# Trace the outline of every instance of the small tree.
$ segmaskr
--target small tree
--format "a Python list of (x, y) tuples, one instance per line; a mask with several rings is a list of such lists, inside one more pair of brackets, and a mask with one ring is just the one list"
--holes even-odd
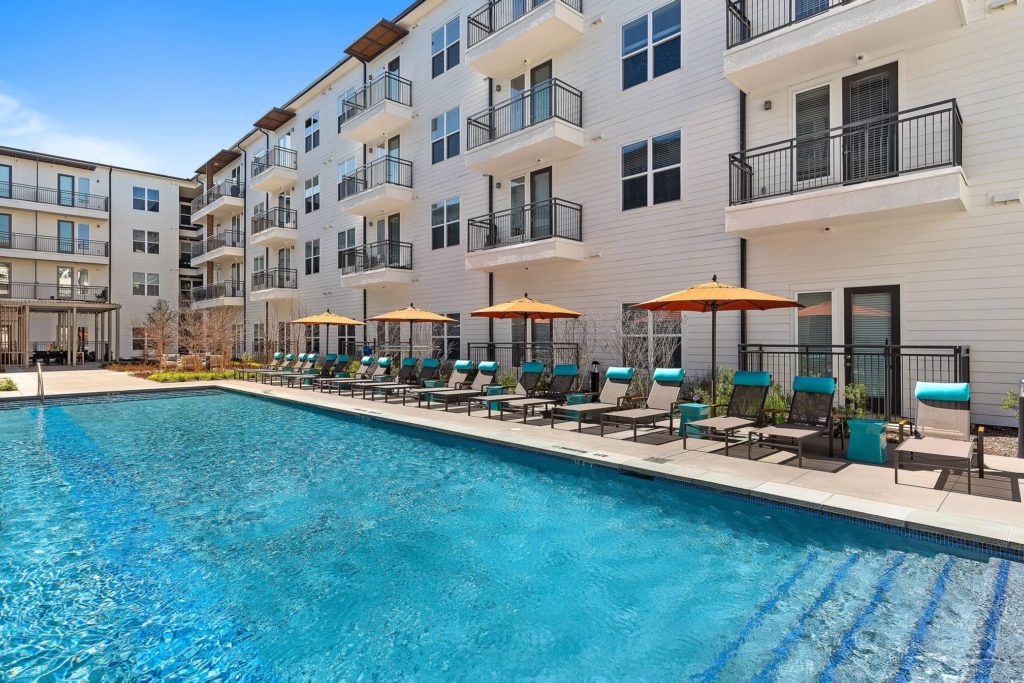
[[(161, 299), (156, 302), (153, 308), (143, 319), (140, 325), (145, 334), (147, 350), (153, 348), (161, 368), (164, 364), (164, 358), (168, 348), (173, 348), (178, 334), (178, 314), (170, 306), (167, 301)], [(148, 351), (144, 350), (144, 360)]]
[(221, 306), (203, 311), (207, 321), (207, 327), (209, 338), (209, 350), (212, 356), (219, 356), (220, 369), (224, 368), (233, 355), (234, 343), (237, 327), (241, 322), (240, 310), (236, 307)]

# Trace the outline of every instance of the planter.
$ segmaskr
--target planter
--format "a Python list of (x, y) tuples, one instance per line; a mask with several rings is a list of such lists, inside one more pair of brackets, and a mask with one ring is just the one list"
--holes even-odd
[(698, 403), (684, 403), (678, 405), (680, 426), (679, 427), (679, 436), (684, 436), (683, 429), (687, 429), (686, 436), (697, 438), (703, 433), (695, 428), (692, 430), (686, 427), (687, 423), (696, 421), (706, 419), (710, 416), (710, 405)]
[(887, 421), (878, 419), (849, 419), (847, 422), (850, 432), (849, 446), (847, 452), (847, 459), (857, 461), (878, 464), (886, 463), (888, 459), (885, 434)]

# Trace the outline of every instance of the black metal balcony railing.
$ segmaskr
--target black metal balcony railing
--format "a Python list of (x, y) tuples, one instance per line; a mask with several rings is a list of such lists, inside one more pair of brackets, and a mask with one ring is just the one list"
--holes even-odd
[(582, 92), (558, 79), (551, 79), (540, 84), (486, 110), (467, 118), (467, 149), (472, 149), (548, 120), (558, 119), (582, 128)]
[(579, 365), (580, 357), (579, 345), (575, 343), (555, 342), (531, 342), (527, 343), (501, 342), (494, 343), (482, 342), (468, 342), (467, 347), (469, 359), (475, 362), (488, 361), (498, 361), (501, 368), (506, 369), (519, 367), (525, 362), (542, 362), (551, 369), (556, 365)]
[(251, 175), (254, 177), (268, 170), (273, 167), (280, 167), (293, 170), (297, 169), (297, 152), (291, 149), (275, 146), (258, 154), (253, 160), (251, 164)]
[(378, 186), (389, 184), (407, 188), (412, 188), (412, 162), (395, 157), (385, 156), (356, 169), (354, 173), (344, 176), (338, 184), (338, 199), (342, 200)]
[(470, 14), (467, 20), (468, 47), (472, 47), (483, 40), (506, 27), (536, 9), (545, 5), (550, 2), (559, 2), (582, 14), (582, 0), (490, 0), (484, 6)]
[(297, 229), (297, 210), (280, 207), (275, 207), (254, 215), (251, 220), (251, 233), (254, 235), (273, 228), (278, 228)]
[(385, 101), (390, 101), (410, 107), (412, 106), (412, 82), (394, 73), (385, 72), (382, 76), (366, 84), (342, 102), (342, 108), (338, 118), (338, 129), (339, 133), (345, 123), (367, 110)]
[(962, 118), (954, 99), (827, 130), (817, 134), (795, 138), (734, 153), (729, 156), (730, 206), (827, 187), (881, 179), (948, 166), (959, 166), (962, 162)]
[(560, 199), (554, 198), (470, 219), (467, 224), (469, 235), (468, 252), (478, 251), (557, 237), (582, 242), (582, 205)]
[(191, 292), (192, 301), (198, 302), (227, 297), (244, 297), (244, 282), (240, 280), (227, 280), (220, 282), (193, 288)]
[(244, 242), (244, 234), (240, 231), (222, 231), (209, 237), (203, 242), (198, 242), (192, 246), (192, 258), (195, 259), (207, 253), (223, 247), (242, 247)]
[(800, 345), (740, 344), (739, 349), (739, 366), (741, 370), (768, 371), (784, 393), (792, 392), (792, 378), (799, 375), (835, 377), (840, 381), (835, 403), (845, 404), (845, 387), (854, 384), (864, 386), (868, 404), (864, 408), (873, 414), (890, 419), (908, 416), (912, 409), (915, 386), (918, 381), (941, 382), (970, 382), (970, 346), (842, 345)]
[(385, 240), (353, 247), (339, 252), (339, 264), (342, 276), (368, 271), (387, 268), (409, 270), (413, 269), (412, 250), (412, 243)]
[(766, 34), (805, 20), (839, 6), (847, 4), (854, 0), (726, 0), (727, 22), (727, 49)]
[(42, 252), (105, 257), (109, 256), (109, 242), (102, 241), (65, 238), (54, 236), (40, 236), (17, 233), (0, 233), (0, 249), (12, 249)]
[(241, 198), (245, 196), (244, 187), (240, 181), (228, 179), (220, 182), (211, 187), (199, 196), (192, 200), (191, 205), (191, 209), (193, 215), (215, 201), (223, 197), (234, 197)]
[(84, 209), (103, 211), (108, 211), (108, 197), (58, 189), (0, 181), (0, 199), (10, 199)]
[(108, 299), (108, 288), (104, 286), (89, 286), (11, 282), (9, 283), (0, 283), (0, 298), (7, 299), (36, 300), (61, 300), (92, 303), (106, 303)]
[(272, 289), (297, 289), (297, 270), (285, 268), (273, 268), (267, 270), (259, 271), (252, 274), (251, 279), (251, 291), (254, 292)]

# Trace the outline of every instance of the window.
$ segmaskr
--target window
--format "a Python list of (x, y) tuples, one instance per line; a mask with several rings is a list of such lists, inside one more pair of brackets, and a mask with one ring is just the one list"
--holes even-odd
[(459, 155), (460, 151), (460, 108), (457, 107), (433, 119), (431, 123), (431, 140), (432, 160), (434, 164)]
[(262, 354), (267, 352), (266, 343), (266, 323), (253, 323), (253, 352), (257, 354)]
[(12, 218), (11, 214), (0, 214), (0, 248), (10, 248), (12, 244)]
[(135, 186), (133, 189), (133, 209), (154, 212), (159, 212), (159, 190), (151, 189)]
[(444, 315), (456, 321), (451, 323), (432, 323), (432, 357), (441, 359), (456, 360), (460, 357), (461, 336), (460, 326), (461, 318), (461, 313), (445, 313)]
[(0, 297), (9, 297), (11, 294), (11, 287), (13, 266), (11, 262), (0, 262)]
[(622, 347), (621, 352), (623, 365), (651, 370), (660, 367), (682, 367), (682, 318), (679, 312), (656, 311), (652, 312), (632, 308), (632, 304), (622, 304)]
[(339, 231), (337, 244), (338, 252), (338, 268), (353, 267), (355, 264), (356, 255), (354, 251), (349, 251), (355, 247), (356, 232), (355, 228)]
[(681, 199), (681, 135), (679, 131), (671, 133), (628, 145), (622, 148), (622, 211)]
[(181, 203), (179, 206), (179, 225), (184, 226), (190, 226), (192, 225), (190, 204), (186, 203)]
[(150, 273), (133, 272), (132, 279), (132, 294), (138, 296), (159, 296), (159, 274)]
[(456, 17), (434, 31), (431, 36), (432, 68), (432, 77), (436, 77), (459, 64), (460, 56), (460, 17)]
[(77, 240), (80, 250), (84, 251), (89, 248), (88, 241), (89, 243), (91, 233), (90, 224), (86, 223), (79, 223), (77, 227)]
[(796, 312), (797, 328), (797, 341), (807, 352), (799, 356), (800, 365), (798, 374), (812, 376), (832, 376), (833, 312), (833, 298), (831, 292), (807, 292), (797, 294), (796, 300), (805, 306)]
[(9, 198), (12, 196), (12, 166), (4, 164), (0, 164), (0, 197)]
[(304, 331), (305, 353), (320, 353), (320, 325), (306, 325)]
[(262, 272), (266, 270), (266, 255), (260, 255), (253, 258), (253, 273), (258, 273)]
[(340, 200), (355, 194), (357, 191), (357, 179), (355, 174), (356, 166), (355, 157), (351, 157), (338, 164), (337, 170), (338, 176), (338, 199)]
[(309, 152), (319, 146), (320, 140), (320, 133), (319, 112), (315, 112), (310, 117), (305, 120), (304, 134), (305, 146), (305, 151)]
[(141, 351), (145, 354), (149, 346), (145, 328), (141, 327), (132, 327), (132, 351)]
[(74, 224), (72, 221), (58, 220), (58, 251), (65, 253), (73, 253), (74, 249)]
[(432, 249), (438, 249), (458, 245), (460, 241), (460, 198), (456, 197), (432, 204), (431, 215)]
[(828, 131), (830, 124), (830, 87), (826, 85), (795, 95), (795, 132), (797, 140), (796, 163), (796, 180), (800, 182), (827, 177), (830, 171), (830, 159)]
[(138, 253), (159, 254), (159, 234), (155, 231), (133, 230), (133, 253)]
[(344, 355), (353, 356), (357, 355), (356, 338), (356, 325), (340, 325), (338, 328), (338, 353)]
[(310, 213), (320, 208), (320, 193), (319, 174), (311, 178), (306, 180), (304, 185), (305, 207), (305, 213)]
[(337, 99), (338, 122), (339, 130), (341, 125), (361, 112), (361, 109), (355, 104), (356, 88), (351, 86), (343, 92)]
[(671, 72), (681, 67), (681, 45), (680, 30), (681, 26), (680, 1), (676, 0), (622, 27), (622, 89), (627, 89)]
[(319, 239), (316, 239), (305, 242), (305, 274), (308, 275), (319, 273), (320, 267), (320, 243)]

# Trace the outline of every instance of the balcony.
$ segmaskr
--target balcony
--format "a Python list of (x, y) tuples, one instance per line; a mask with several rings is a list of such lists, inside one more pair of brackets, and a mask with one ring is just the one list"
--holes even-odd
[(339, 253), (339, 264), (341, 268), (341, 282), (343, 286), (359, 289), (385, 288), (390, 285), (402, 285), (411, 283), (413, 279), (412, 245), (410, 243), (386, 240), (350, 248)]
[(298, 236), (297, 227), (297, 211), (281, 207), (276, 207), (252, 216), (251, 223), (250, 244), (254, 247), (280, 248), (295, 245)]
[(239, 231), (224, 231), (207, 238), (204, 242), (197, 243), (192, 246), (192, 267), (196, 267), (209, 262), (230, 262), (244, 259), (244, 234)]
[(251, 277), (250, 298), (255, 301), (294, 300), (298, 298), (297, 285), (297, 273), (296, 269), (278, 268), (274, 268), (253, 273)]
[(465, 265), (468, 270), (493, 271), (509, 268), (518, 268), (546, 262), (579, 262), (586, 258), (582, 235), (582, 205), (555, 198), (470, 219), (467, 224), (469, 242)]
[(582, 126), (582, 92), (554, 78), (542, 83), (508, 100), (467, 118), (467, 150), (464, 163), (468, 169), (490, 175), (500, 174), (505, 175), (570, 157), (582, 149), (584, 142)]
[[(78, 263), (87, 263), (106, 264), (109, 259), (109, 244), (105, 241), (87, 240), (4, 232), (0, 234), (0, 256), (8, 256), (14, 258), (31, 258), (58, 261), (70, 261)], [(36, 252), (31, 255), (15, 253), (4, 253), (8, 250), (15, 252), (27, 251)]]
[(726, 231), (745, 237), (810, 227), (822, 228), (908, 214), (956, 212), (966, 210), (966, 183), (962, 167), (962, 121), (955, 99), (828, 130), (812, 136), (791, 139), (732, 154), (729, 158), (730, 206), (726, 212)]
[(281, 147), (273, 147), (258, 154), (252, 161), (250, 183), (254, 189), (272, 194), (276, 194), (294, 186), (297, 181), (297, 151)]
[(6, 182), (0, 182), (0, 206), (21, 209), (100, 219), (108, 219), (109, 202), (107, 197), (64, 190)]
[(370, 217), (392, 213), (409, 205), (413, 198), (412, 185), (412, 162), (394, 157), (382, 157), (357, 169), (354, 173), (344, 176), (338, 184), (338, 194), (341, 210), (347, 213)]
[(199, 309), (223, 306), (244, 306), (244, 282), (239, 280), (227, 280), (221, 282), (195, 287), (191, 291), (191, 299), (194, 308)]
[(0, 300), (16, 299), (21, 300), (52, 301), (67, 301), (85, 303), (108, 303), (108, 288), (104, 286), (85, 286), (50, 284), (42, 283), (0, 282)]
[(373, 145), (398, 131), (412, 120), (412, 85), (410, 81), (389, 72), (359, 89), (349, 98), (342, 103), (342, 112), (338, 117), (338, 132), (343, 138), (369, 145)]
[(745, 92), (767, 93), (816, 76), (845, 69), (856, 54), (891, 54), (915, 45), (933, 42), (938, 35), (967, 25), (966, 0), (801, 0), (724, 0), (727, 20), (727, 48), (724, 59), (725, 76)]
[(489, 77), (498, 78), (511, 75), (522, 70), (523, 64), (533, 64), (546, 57), (582, 34), (586, 25), (583, 15), (582, 0), (489, 0), (484, 6), (470, 14), (467, 20), (467, 39), (466, 62), (468, 67)]
[(228, 179), (218, 183), (191, 201), (192, 215), (192, 222), (197, 223), (208, 216), (212, 216), (216, 218), (223, 218), (244, 211), (244, 187), (239, 181)]

